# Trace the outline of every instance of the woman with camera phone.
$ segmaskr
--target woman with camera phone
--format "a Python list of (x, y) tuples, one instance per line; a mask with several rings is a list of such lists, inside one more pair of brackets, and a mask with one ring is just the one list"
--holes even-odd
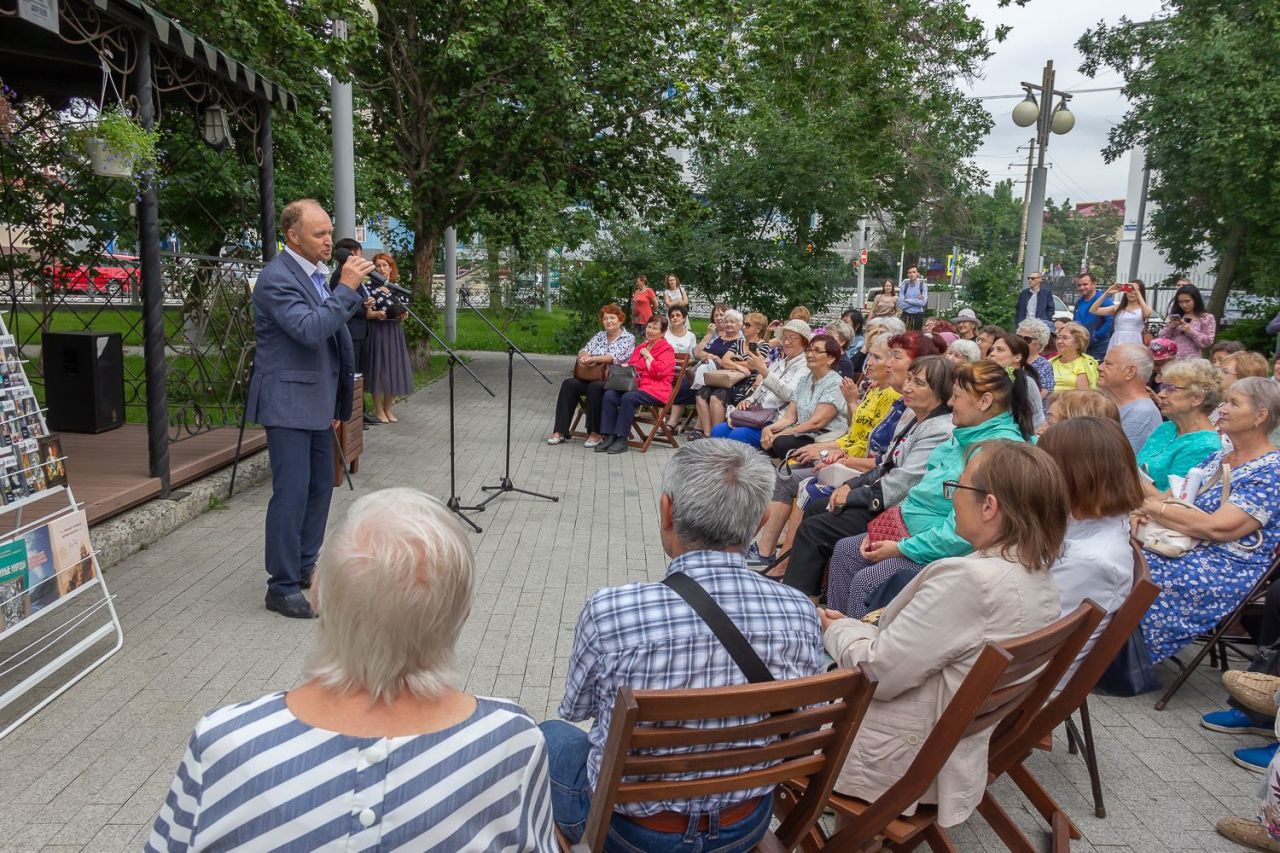
[[(1108, 344), (1108, 351), (1119, 344), (1133, 343), (1145, 346), (1143, 335), (1146, 322), (1154, 311), (1145, 298), (1145, 288), (1142, 281), (1136, 279), (1127, 283), (1117, 283), (1108, 288), (1102, 299), (1095, 300), (1089, 309), (1091, 314), (1102, 316), (1114, 316), (1114, 325), (1112, 334)], [(1102, 305), (1109, 300), (1112, 304)]]

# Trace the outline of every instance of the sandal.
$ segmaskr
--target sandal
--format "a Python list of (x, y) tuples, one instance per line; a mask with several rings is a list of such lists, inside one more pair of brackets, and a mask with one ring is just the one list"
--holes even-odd
[(556, 436), (552, 436), (547, 438), (545, 442), (548, 445), (556, 445), (564, 443), (567, 439), (562, 436)]

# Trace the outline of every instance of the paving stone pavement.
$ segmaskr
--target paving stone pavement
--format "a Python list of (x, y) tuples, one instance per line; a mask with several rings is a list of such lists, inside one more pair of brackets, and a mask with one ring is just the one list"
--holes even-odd
[[(269, 485), (244, 493), (107, 571), (127, 638), (122, 651), (0, 744), (0, 851), (140, 850), (197, 718), (209, 709), (296, 685), (314, 624), (283, 619), (263, 610), (262, 530)], [(669, 448), (617, 457), (584, 452), (579, 441), (546, 447), (559, 377), (569, 374), (569, 359), (537, 355), (534, 360), (557, 384), (548, 385), (517, 361), (511, 473), (516, 486), (559, 495), (559, 503), (506, 494), (474, 517), (485, 530), (474, 538), (478, 570), (477, 598), (458, 651), (470, 692), (515, 698), (538, 720), (555, 716), (577, 615), (588, 593), (601, 586), (661, 576), (666, 562), (656, 533), (658, 489)], [(1150, 697), (1092, 701), (1108, 818), (1093, 818), (1087, 774), (1080, 758), (1068, 754), (1060, 731), (1052, 753), (1033, 756), (1030, 766), (1086, 834), (1074, 851), (1239, 850), (1215, 834), (1214, 821), (1223, 814), (1251, 814), (1259, 778), (1230, 762), (1229, 750), (1258, 740), (1208, 732), (1197, 725), (1200, 713), (1220, 707), (1223, 693), (1208, 667), (1195, 675), (1164, 712), (1155, 712)], [(449, 492), (447, 385), (438, 381), (396, 408), (401, 422), (369, 429), (355, 491), (335, 490), (331, 519), (339, 518), (357, 495), (386, 486), (414, 486), (444, 498)], [(499, 396), (491, 400), (464, 374), (458, 375), (458, 492), (467, 504), (479, 499), (481, 485), (497, 483), (503, 467), (505, 357), (474, 353), (472, 366)], [(961, 851), (1005, 849), (977, 815), (951, 833)], [(1002, 803), (1047, 850), (1047, 837), (1036, 815), (1006, 782), (997, 789)], [(620, 540), (610, 529), (633, 533)]]

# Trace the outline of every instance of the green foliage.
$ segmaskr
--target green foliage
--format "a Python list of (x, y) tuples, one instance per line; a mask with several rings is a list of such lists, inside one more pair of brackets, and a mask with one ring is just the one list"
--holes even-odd
[(999, 251), (992, 251), (984, 256), (977, 264), (966, 270), (965, 276), (963, 305), (972, 308), (984, 324), (994, 324), (1011, 329), (1015, 315), (1019, 278), (1022, 270), (1016, 265), (1014, 257)]
[(1086, 59), (1081, 69), (1090, 76), (1101, 70), (1121, 73), (1132, 108), (1112, 129), (1103, 156), (1112, 162), (1136, 146), (1144, 146), (1151, 173), (1149, 197), (1158, 207), (1149, 224), (1155, 240), (1177, 267), (1188, 268), (1210, 253), (1218, 258), (1218, 274), (1208, 307), (1221, 316), (1229, 289), (1246, 289), (1261, 293), (1280, 293), (1280, 171), (1276, 167), (1276, 152), (1280, 150), (1280, 89), (1273, 84), (1280, 72), (1280, 5), (1271, 0), (1168, 0), (1156, 21), (1136, 23), (1123, 17), (1114, 27), (1102, 23), (1085, 33), (1077, 45)]
[(146, 130), (121, 108), (111, 108), (101, 113), (96, 120), (76, 129), (74, 138), (87, 154), (93, 140), (99, 140), (114, 158), (128, 162), (135, 176), (155, 170), (158, 160), (158, 136), (156, 132)]
[(581, 264), (561, 278), (561, 307), (569, 313), (569, 322), (556, 332), (554, 340), (560, 353), (577, 353), (591, 336), (600, 330), (599, 312), (602, 306), (621, 301), (620, 293), (628, 290), (619, 287), (619, 282), (631, 280), (621, 276), (619, 267), (627, 262), (616, 253), (600, 253), (597, 259)]
[(1276, 336), (1266, 333), (1265, 328), (1270, 318), (1252, 317), (1245, 317), (1237, 320), (1225, 327), (1219, 327), (1217, 334), (1217, 340), (1235, 340), (1243, 344), (1247, 350), (1269, 355), (1276, 349)]

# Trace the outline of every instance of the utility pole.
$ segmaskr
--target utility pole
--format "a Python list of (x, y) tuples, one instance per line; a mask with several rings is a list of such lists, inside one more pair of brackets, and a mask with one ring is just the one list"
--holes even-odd
[(1036, 139), (1032, 137), (1029, 147), (1026, 176), (1024, 186), (1024, 194), (1020, 233), (1016, 266), (1022, 266), (1025, 253), (1025, 247), (1027, 232), (1030, 195), (1032, 182), (1032, 175), (1034, 158), (1037, 145)]
[(452, 227), (446, 229), (444, 236), (445, 278), (445, 339), (451, 345), (456, 342), (457, 294), (457, 241), (456, 228)]
[(1145, 214), (1150, 174), (1150, 167), (1146, 165), (1144, 152), (1144, 165), (1141, 189), (1139, 201), (1135, 233), (1131, 251), (1128, 280), (1132, 281), (1138, 278), (1145, 223)]
[(859, 221), (858, 256), (859, 262), (857, 272), (857, 306), (860, 310), (865, 303), (865, 265), (861, 261), (862, 254), (867, 249), (867, 238), (868, 224), (867, 217), (863, 216)]
[[(335, 231), (338, 238), (355, 238), (355, 205), (353, 127), (353, 106), (352, 83), (342, 82), (334, 75), (331, 81), (332, 144), (333, 150)], [(336, 38), (346, 41), (348, 29), (347, 21), (339, 19), (334, 21), (334, 33)]]
[(904, 276), (905, 248), (906, 227), (904, 226), (902, 230), (902, 248), (901, 248), (897, 282), (901, 282)]

